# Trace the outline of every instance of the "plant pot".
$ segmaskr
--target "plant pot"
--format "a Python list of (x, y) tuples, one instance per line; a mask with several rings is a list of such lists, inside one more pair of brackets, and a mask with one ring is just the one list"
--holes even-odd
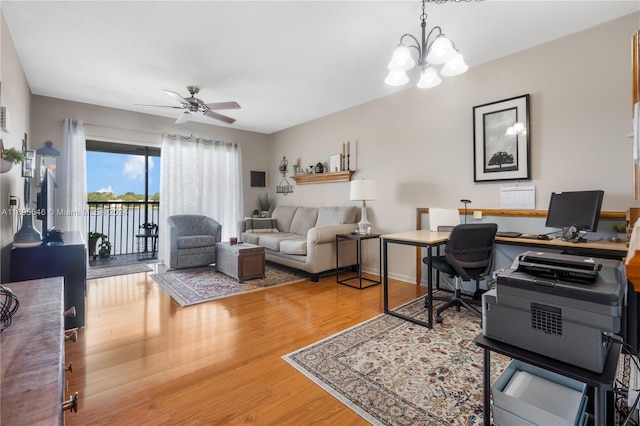
[(13, 166), (13, 163), (3, 159), (1, 160), (0, 161), (0, 173), (5, 173), (11, 170)]
[(99, 238), (97, 237), (91, 237), (88, 242), (89, 254), (89, 256), (96, 256), (96, 252), (97, 244)]

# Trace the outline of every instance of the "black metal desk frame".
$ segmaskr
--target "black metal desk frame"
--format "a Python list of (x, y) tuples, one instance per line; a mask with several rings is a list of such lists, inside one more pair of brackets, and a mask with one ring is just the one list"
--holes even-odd
[[(382, 271), (382, 263), (380, 234), (354, 234), (348, 233), (346, 234), (336, 234), (336, 282), (351, 287), (356, 288), (360, 290), (374, 286), (381, 283), (380, 279), (376, 280), (365, 277), (362, 274), (362, 241), (366, 240), (377, 239), (379, 240), (378, 249), (380, 262), (379, 271)], [(339, 279), (339, 273), (340, 269), (339, 260), (339, 243), (341, 239), (356, 241), (356, 251), (357, 267), (358, 269), (356, 275), (347, 278)], [(358, 286), (350, 284), (349, 281), (353, 280), (358, 278), (359, 282)], [(363, 286), (363, 280), (371, 282), (369, 285)]]
[[(420, 239), (410, 240), (394, 237), (394, 233), (387, 236), (382, 235), (383, 249), (383, 303), (384, 313), (397, 317), (428, 328), (433, 328), (433, 272), (432, 264), (433, 248), (446, 243), (447, 238), (436, 238), (432, 240), (418, 240)], [(388, 280), (388, 243), (406, 245), (417, 247), (427, 248), (428, 269), (429, 273), (427, 278), (428, 286), (428, 292), (425, 301), (425, 307), (428, 311), (428, 321), (426, 322), (407, 316), (389, 309)]]
[(594, 388), (594, 425), (599, 426), (605, 426), (607, 417), (607, 404), (606, 400), (607, 392), (613, 390), (621, 349), (621, 344), (617, 343), (612, 344), (607, 357), (604, 370), (601, 374), (584, 369), (541, 355), (485, 337), (480, 333), (474, 340), (477, 346), (483, 348), (483, 424), (491, 425), (490, 400), (491, 386), (490, 355), (492, 351), (506, 356), (579, 381)]

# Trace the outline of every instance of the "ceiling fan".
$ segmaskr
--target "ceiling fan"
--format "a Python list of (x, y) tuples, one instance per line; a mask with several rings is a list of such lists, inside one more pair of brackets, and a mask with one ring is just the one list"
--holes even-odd
[(152, 105), (145, 105), (137, 104), (137, 106), (148, 107), (158, 107), (178, 109), (186, 110), (176, 119), (176, 124), (184, 123), (189, 120), (189, 115), (200, 112), (205, 116), (222, 121), (226, 123), (230, 124), (236, 121), (235, 119), (216, 112), (213, 110), (236, 109), (241, 108), (239, 104), (233, 101), (228, 102), (206, 103), (194, 96), (199, 92), (199, 88), (195, 86), (187, 86), (187, 89), (191, 96), (186, 98), (183, 97), (177, 93), (166, 90), (162, 90), (168, 95), (179, 102), (182, 106)]

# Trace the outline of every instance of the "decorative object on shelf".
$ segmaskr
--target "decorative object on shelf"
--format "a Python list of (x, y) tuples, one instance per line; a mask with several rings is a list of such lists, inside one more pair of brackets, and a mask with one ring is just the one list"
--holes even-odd
[(328, 172), (331, 173), (335, 173), (341, 171), (342, 171), (342, 155), (340, 154), (335, 154), (330, 156), (329, 161), (329, 168)]
[(324, 173), (324, 165), (320, 162), (318, 162), (315, 167), (315, 173), (319, 174)]
[[(263, 197), (259, 197), (258, 202), (260, 210), (260, 217), (268, 217), (271, 206), (271, 201), (267, 192)], [(256, 212), (255, 210), (254, 213)]]
[(36, 155), (36, 163), (37, 167), (36, 172), (36, 185), (40, 187), (46, 171), (48, 168), (56, 177), (56, 167), (57, 159), (60, 155), (60, 152), (53, 147), (53, 143), (50, 141), (45, 141), (42, 147), (35, 151)]
[[(442, 82), (434, 65), (443, 65), (439, 73), (444, 76), (456, 76), (466, 72), (468, 68), (462, 56), (456, 48), (454, 43), (443, 34), (442, 29), (438, 26), (433, 27), (426, 36), (426, 23), (427, 15), (425, 9), (426, 0), (422, 1), (421, 27), (421, 39), (419, 40), (411, 34), (404, 34), (400, 39), (400, 43), (393, 53), (392, 58), (388, 65), (389, 73), (385, 79), (385, 83), (392, 86), (401, 86), (409, 82), (406, 72), (417, 64), (421, 69), (421, 75), (416, 87), (423, 88), (430, 88), (438, 85)], [(418, 53), (418, 61), (412, 57), (410, 48), (416, 49)], [(405, 37), (411, 38), (416, 45), (408, 45), (404, 44)], [(431, 39), (432, 35), (436, 38)]]
[(359, 179), (351, 181), (350, 192), (350, 201), (362, 201), (362, 208), (361, 219), (358, 225), (358, 234), (370, 234), (371, 230), (371, 225), (367, 218), (366, 205), (366, 201), (371, 201), (376, 200), (377, 196), (376, 184), (374, 180)]
[(276, 193), (281, 193), (285, 195), (293, 192), (293, 187), (287, 179), (286, 176), (288, 169), (288, 162), (285, 155), (283, 158), (279, 166), (279, 170), (282, 175), (282, 179), (280, 183), (276, 188)]
[(13, 316), (17, 311), (19, 307), (19, 302), (16, 296), (10, 288), (0, 285), (0, 332), (4, 330), (10, 326)]
[(346, 142), (348, 143), (343, 143), (342, 152), (341, 166), (341, 170), (346, 171), (350, 170), (350, 141)]
[[(13, 246), (22, 248), (38, 246), (42, 244), (42, 237), (40, 233), (33, 225), (33, 220), (32, 209), (27, 208), (25, 213), (22, 217), (22, 226), (14, 236)], [(24, 202), (25, 206), (28, 206), (31, 198), (30, 194), (31, 183), (31, 179), (33, 176), (33, 157), (31, 157), (30, 165), (24, 166), (24, 160), (27, 156), (27, 134), (25, 133), (22, 143), (23, 167), (22, 171), (24, 178)]]
[(300, 160), (298, 159), (294, 159), (292, 164), (293, 168), (294, 175), (300, 173)]
[(530, 131), (529, 104), (530, 94), (519, 96), (473, 107), (474, 143), (474, 182), (486, 181), (530, 179)]

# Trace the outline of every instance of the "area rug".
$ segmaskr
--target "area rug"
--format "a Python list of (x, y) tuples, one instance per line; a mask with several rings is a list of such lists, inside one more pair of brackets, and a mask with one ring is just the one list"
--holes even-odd
[(87, 279), (93, 279), (137, 273), (145, 272), (149, 272), (154, 269), (149, 265), (144, 263), (138, 263), (134, 264), (104, 267), (99, 267), (89, 268), (87, 271)]
[[(483, 369), (483, 351), (472, 341), (481, 331), (480, 319), (464, 311), (451, 310), (443, 314), (444, 322), (429, 329), (389, 315), (384, 314), (283, 357), (288, 363), (372, 424), (377, 425), (482, 425)], [(426, 321), (427, 317), (423, 297), (396, 309), (406, 315)], [(491, 354), (492, 382), (508, 366), (509, 359), (497, 354)]]
[(291, 283), (301, 281), (307, 278), (305, 274), (266, 264), (264, 279), (245, 280), (242, 284), (233, 278), (216, 271), (214, 267), (191, 268), (187, 269), (170, 271), (151, 275), (152, 279), (157, 282), (164, 291), (168, 293), (183, 307), (231, 296), (238, 294)]

